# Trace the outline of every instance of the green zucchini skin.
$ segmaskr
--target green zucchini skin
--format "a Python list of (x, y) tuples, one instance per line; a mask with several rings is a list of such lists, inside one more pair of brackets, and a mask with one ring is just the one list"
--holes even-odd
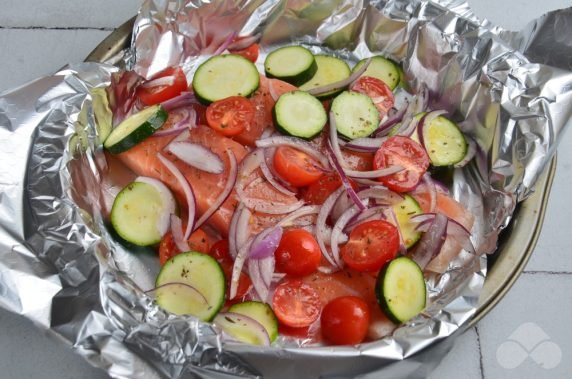
[[(401, 75), (399, 69), (399, 65), (391, 60), (381, 56), (373, 56), (368, 67), (362, 76), (370, 76), (381, 80), (386, 83), (391, 90), (393, 90), (397, 87), (401, 80)], [(355, 65), (352, 71), (354, 72), (360, 69), (367, 59), (363, 59)]]
[(149, 137), (158, 129), (162, 126), (167, 119), (168, 115), (166, 111), (159, 105), (146, 108), (138, 113), (132, 115), (123, 121), (113, 129), (104, 142), (104, 147), (113, 154), (119, 154), (130, 149)]
[(322, 104), (318, 99), (304, 91), (293, 91), (281, 95), (273, 108), (272, 112), (275, 126), (278, 131), (283, 134), (305, 139), (310, 140), (320, 134), (327, 122), (327, 114)]
[(344, 137), (351, 140), (368, 136), (378, 128), (380, 120), (379, 113), (371, 98), (366, 95), (357, 92), (349, 91), (344, 91), (333, 100), (331, 107), (331, 112), (335, 119), (337, 132)]
[(247, 301), (242, 303), (234, 304), (229, 308), (229, 312), (238, 313), (249, 317), (259, 322), (266, 330), (272, 343), (278, 336), (278, 322), (272, 309), (268, 304), (256, 301)]
[(468, 146), (463, 134), (457, 125), (450, 120), (442, 116), (438, 116), (427, 125), (423, 125), (423, 141), (432, 165), (436, 167), (451, 166), (463, 160), (468, 150)]
[(258, 89), (260, 81), (260, 76), (255, 65), (247, 59), (239, 55), (233, 54), (226, 54), (211, 57), (199, 66), (192, 80), (192, 87), (198, 100), (207, 106), (213, 102), (233, 96), (238, 96), (249, 97)]
[[(315, 60), (317, 64), (317, 70), (314, 76), (304, 84), (299, 87), (300, 90), (307, 91), (317, 87), (321, 87), (330, 84), (347, 79), (351, 74), (351, 70), (346, 62), (336, 57), (321, 55), (316, 55)], [(331, 99), (343, 91), (343, 87), (342, 89), (336, 90), (317, 96), (320, 100)]]
[(405, 246), (408, 249), (415, 245), (415, 244), (420, 238), (422, 233), (415, 230), (416, 224), (410, 222), (411, 217), (424, 213), (418, 202), (410, 195), (404, 195), (404, 199), (400, 202), (394, 205), (392, 205), (401, 231)]
[[(209, 255), (193, 251), (188, 251), (175, 256), (165, 263), (156, 279), (156, 301), (163, 309), (176, 314), (190, 314), (204, 321), (211, 321), (225, 304), (226, 281), (223, 270), (219, 263)], [(187, 303), (182, 303), (180, 294), (169, 289), (168, 283), (182, 283), (193, 287), (202, 293), (207, 300), (208, 304), (201, 303), (191, 296), (186, 297)], [(181, 288), (173, 287), (181, 292)]]
[(269, 54), (265, 61), (265, 73), (268, 78), (275, 78), (289, 83), (295, 86), (301, 86), (312, 78), (315, 74), (318, 68), (314, 55), (307, 49), (301, 46), (287, 46), (278, 49)]
[[(376, 294), (379, 305), (386, 316), (392, 321), (397, 324), (405, 323), (422, 312), (426, 305), (427, 290), (422, 270), (412, 259), (403, 256), (395, 259), (387, 263), (379, 273), (376, 285)], [(402, 280), (408, 287), (396, 290), (392, 287), (398, 280)], [(402, 298), (409, 296), (408, 300)]]

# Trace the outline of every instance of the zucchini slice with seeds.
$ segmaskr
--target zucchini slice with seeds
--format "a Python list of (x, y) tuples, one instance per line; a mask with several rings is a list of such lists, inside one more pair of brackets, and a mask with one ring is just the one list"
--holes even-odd
[[(351, 74), (351, 70), (346, 62), (336, 57), (321, 55), (316, 55), (315, 59), (317, 66), (317, 70), (314, 76), (310, 80), (299, 87), (300, 90), (307, 91), (312, 89), (341, 81), (348, 78)], [(344, 90), (340, 89), (341, 90), (336, 90), (317, 96), (321, 99), (327, 99), (332, 97)]]
[[(362, 76), (370, 76), (381, 80), (386, 83), (391, 90), (394, 90), (401, 81), (401, 77), (398, 64), (382, 56), (375, 56), (371, 58), (371, 62)], [(368, 60), (364, 58), (355, 65), (352, 71), (355, 72)]]
[(332, 103), (331, 110), (336, 123), (336, 128), (339, 134), (351, 140), (353, 139), (367, 137), (378, 128), (380, 120), (379, 113), (375, 105), (369, 96), (357, 92), (349, 91), (345, 91), (334, 99)]
[(150, 136), (164, 124), (168, 116), (166, 111), (159, 105), (154, 105), (130, 116), (114, 128), (105, 140), (104, 147), (113, 154), (118, 154), (128, 150), (141, 142)]
[(239, 55), (233, 54), (225, 54), (223, 55), (213, 56), (199, 66), (193, 78), (192, 85), (193, 89), (198, 100), (207, 105), (213, 102), (233, 96), (239, 96), (248, 97), (254, 93), (259, 87), (260, 76), (255, 65), (247, 59)]
[(318, 99), (304, 91), (292, 91), (284, 94), (280, 96), (273, 109), (274, 120), (277, 128), (281, 133), (306, 139), (311, 139), (320, 133), (323, 129), (327, 122), (327, 114), (322, 104)]
[(286, 46), (278, 49), (269, 54), (266, 59), (264, 66), (267, 78), (276, 78), (297, 86), (304, 84), (314, 76), (318, 67), (313, 54), (307, 49), (301, 46)]

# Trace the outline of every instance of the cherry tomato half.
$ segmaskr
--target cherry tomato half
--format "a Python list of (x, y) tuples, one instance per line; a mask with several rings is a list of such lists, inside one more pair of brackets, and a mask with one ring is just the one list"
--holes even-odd
[(243, 49), (239, 50), (233, 50), (229, 51), (233, 54), (235, 54), (240, 55), (254, 63), (257, 61), (259, 54), (259, 45), (255, 43)]
[(349, 240), (341, 249), (341, 255), (344, 262), (351, 268), (357, 271), (366, 271), (370, 272), (380, 270), (383, 265), (395, 257), (399, 248), (399, 233), (396, 227), (392, 224), (386, 221), (380, 220), (373, 220), (357, 225), (350, 233)]
[(168, 77), (173, 77), (174, 79), (173, 83), (169, 85), (161, 85), (150, 87), (144, 87), (140, 86), (137, 91), (137, 95), (144, 104), (148, 106), (155, 105), (175, 97), (179, 95), (189, 87), (186, 78), (182, 68), (168, 68), (153, 76), (148, 82), (159, 78)]
[(319, 163), (305, 153), (293, 148), (286, 146), (281, 146), (276, 149), (273, 160), (276, 171), (282, 178), (294, 186), (299, 187), (303, 187), (318, 181), (322, 177), (323, 173), (319, 168)]
[(229, 244), (227, 239), (222, 239), (213, 244), (209, 251), (209, 255), (216, 259), (219, 263), (222, 261), (227, 260), (232, 261), (229, 251)]
[(343, 296), (335, 299), (328, 303), (324, 308), (321, 315), (321, 328), (323, 337), (332, 343), (338, 345), (360, 344), (366, 337), (370, 320), (370, 311), (366, 302), (361, 298), (354, 296)]
[(235, 136), (243, 132), (249, 124), (253, 122), (256, 110), (253, 104), (246, 98), (239, 96), (233, 96), (217, 101), (209, 105), (206, 112), (206, 117), (208, 125), (213, 129), (225, 136)]
[(316, 271), (321, 261), (321, 252), (318, 243), (311, 233), (303, 229), (292, 229), (287, 231), (283, 234), (279, 245), (275, 252), (276, 266), (276, 270), (293, 276), (304, 276), (312, 273)]
[[(181, 252), (177, 247), (175, 243), (171, 232), (168, 232), (163, 238), (160, 243), (159, 248), (159, 252), (160, 264), (163, 265), (171, 258), (181, 253)], [(198, 229), (192, 233), (187, 241), (189, 246), (192, 251), (197, 251), (203, 253), (207, 253), (209, 250), (208, 236), (202, 229)]]
[(379, 178), (379, 180), (387, 187), (396, 192), (406, 192), (412, 190), (418, 183), (423, 174), (426, 172), (429, 166), (429, 158), (424, 148), (418, 143), (408, 137), (402, 136), (394, 136), (388, 138), (381, 146), (375, 155), (373, 163), (374, 169), (376, 170), (395, 165), (401, 166), (405, 169), (397, 173)]
[(303, 199), (306, 203), (311, 204), (318, 205), (322, 205), (329, 196), (342, 185), (342, 181), (337, 173), (328, 173), (321, 176), (319, 180), (313, 183), (307, 187), (303, 194)]
[(382, 80), (368, 76), (362, 76), (351, 86), (350, 90), (364, 94), (371, 98), (380, 113), (380, 118), (383, 118), (394, 105), (394, 97), (390, 88)]
[(310, 286), (304, 283), (300, 280), (287, 280), (278, 285), (275, 290), (272, 300), (272, 307), (276, 316), (280, 322), (288, 326), (297, 328), (306, 327), (312, 324), (319, 317), (321, 305), (318, 293)]

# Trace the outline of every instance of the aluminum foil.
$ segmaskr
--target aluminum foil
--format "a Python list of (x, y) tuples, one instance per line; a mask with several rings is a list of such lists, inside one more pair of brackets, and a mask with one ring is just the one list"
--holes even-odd
[[(226, 342), (216, 328), (189, 317), (174, 317), (159, 309), (143, 291), (151, 288), (159, 265), (155, 256), (145, 251), (130, 251), (115, 241), (105, 222), (110, 202), (119, 188), (134, 177), (100, 149), (95, 126), (98, 103), (94, 88), (105, 88), (117, 66), (84, 62), (0, 96), (0, 305), (22, 315), (73, 344), (78, 353), (116, 378), (291, 377), (425, 377), (439, 362), (474, 313), (486, 273), (486, 258), (462, 254), (445, 273), (429, 279), (429, 306), (423, 314), (381, 340), (354, 347), (307, 346), (301, 341), (282, 339), (269, 349)], [(383, 54), (403, 63), (413, 88), (428, 84), (433, 108), (446, 108), (478, 145), (478, 154), (470, 165), (454, 172), (451, 193), (471, 209), (476, 217), (473, 241), (481, 254), (494, 252), (499, 231), (509, 223), (517, 201), (524, 200), (554, 153), (572, 112), (572, 46), (566, 36), (572, 35), (572, 9), (555, 12), (537, 19), (521, 32), (508, 32), (476, 18), (465, 2), (372, 1), (346, 0), (322, 1), (185, 1), (149, 0), (144, 3), (135, 24), (132, 47), (121, 54), (120, 66), (131, 68), (148, 77), (170, 65), (182, 64), (189, 75), (231, 32), (243, 37), (255, 36), (261, 43), (263, 55), (277, 46), (294, 43), (304, 44), (314, 51), (338, 55), (351, 62), (375, 54)]]

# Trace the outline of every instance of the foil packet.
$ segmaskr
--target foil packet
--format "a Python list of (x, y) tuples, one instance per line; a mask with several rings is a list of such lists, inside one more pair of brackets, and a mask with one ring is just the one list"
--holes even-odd
[[(424, 377), (437, 365), (474, 314), (486, 275), (486, 253), (494, 252), (499, 233), (510, 221), (516, 204), (530, 194), (537, 179), (553, 155), (572, 114), (572, 44), (563, 37), (572, 34), (572, 9), (553, 12), (534, 21), (521, 32), (505, 31), (475, 17), (465, 1), (385, 1), (345, 0), (323, 1), (188, 1), (146, 0), (135, 22), (131, 47), (112, 59), (113, 64), (82, 63), (0, 95), (0, 236), (0, 304), (71, 343), (76, 351), (91, 363), (117, 378), (330, 377)], [(429, 305), (424, 313), (383, 339), (353, 347), (306, 346), (304, 341), (281, 338), (273, 347), (265, 348), (227, 342), (216, 328), (189, 317), (176, 317), (160, 309), (144, 291), (152, 288), (159, 265), (155, 255), (144, 252), (132, 253), (114, 240), (105, 217), (115, 193), (133, 176), (104, 155), (97, 137), (98, 91), (108, 85), (112, 74), (124, 66), (147, 78), (169, 66), (181, 64), (189, 75), (230, 33), (260, 41), (262, 56), (278, 46), (295, 43), (352, 61), (379, 53), (402, 63), (413, 89), (424, 83), (430, 88), (432, 107), (446, 109), (478, 146), (478, 154), (469, 165), (454, 172), (451, 194), (470, 208), (476, 218), (472, 241), (482, 255), (461, 254), (444, 274), (429, 278)]]

